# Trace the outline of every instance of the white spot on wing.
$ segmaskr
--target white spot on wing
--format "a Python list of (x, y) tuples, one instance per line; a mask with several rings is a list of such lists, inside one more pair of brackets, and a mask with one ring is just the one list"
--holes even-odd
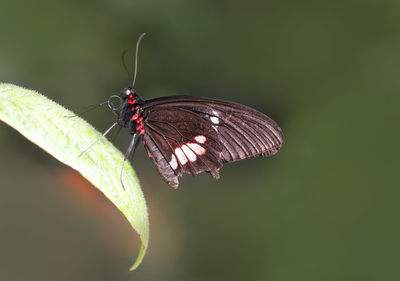
[(174, 154), (172, 154), (171, 157), (171, 162), (170, 160), (169, 164), (172, 168), (173, 169), (175, 170), (178, 166), (177, 160)]
[(194, 137), (194, 140), (199, 143), (202, 144), (204, 144), (205, 143), (207, 139), (206, 137), (202, 135), (197, 135), (199, 136)]
[(205, 149), (201, 146), (199, 144), (193, 143), (187, 143), (187, 146), (198, 155), (201, 156), (199, 155), (204, 155), (206, 153), (206, 149)]
[(179, 161), (182, 165), (186, 164), (188, 161), (188, 160), (185, 155), (181, 148), (180, 147), (176, 147), (178, 148), (175, 148), (175, 153)]
[(211, 117), (210, 118), (211, 122), (214, 124), (219, 124), (220, 121), (219, 118), (218, 118), (214, 116), (213, 116)]
[(191, 163), (192, 162), (193, 162), (197, 160), (197, 156), (196, 155), (188, 146), (184, 144), (183, 146), (182, 144), (182, 149), (185, 154)]

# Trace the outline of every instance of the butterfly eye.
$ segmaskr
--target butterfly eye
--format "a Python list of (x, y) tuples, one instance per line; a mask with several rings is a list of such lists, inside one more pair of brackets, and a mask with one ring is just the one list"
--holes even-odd
[(131, 93), (131, 90), (128, 88), (127, 88), (123, 90), (121, 94), (122, 98), (126, 99), (127, 98), (128, 98)]

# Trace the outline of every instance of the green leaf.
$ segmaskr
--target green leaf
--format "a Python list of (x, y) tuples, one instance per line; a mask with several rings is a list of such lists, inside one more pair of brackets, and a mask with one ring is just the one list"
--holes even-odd
[(141, 262), (146, 251), (149, 235), (149, 227), (147, 209), (144, 197), (137, 178), (130, 164), (126, 163), (123, 175), (125, 189), (121, 186), (120, 173), (123, 161), (123, 156), (105, 137), (88, 151), (78, 158), (82, 151), (97, 139), (101, 134), (85, 121), (79, 117), (71, 118), (64, 117), (73, 115), (73, 113), (38, 93), (34, 91), (25, 89), (11, 84), (0, 84), (0, 119), (18, 131), (28, 139), (49, 153), (55, 158), (78, 171), (109, 198), (125, 216), (140, 236), (141, 242), (140, 252), (131, 270), (135, 269)]

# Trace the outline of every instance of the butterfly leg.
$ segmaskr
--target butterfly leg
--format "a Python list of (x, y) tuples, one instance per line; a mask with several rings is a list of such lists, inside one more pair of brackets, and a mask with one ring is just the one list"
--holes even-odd
[(125, 189), (125, 187), (123, 183), (123, 174), (124, 166), (126, 161), (132, 153), (132, 157), (133, 156), (139, 142), (137, 141), (136, 140), (136, 134), (137, 136), (136, 132), (133, 136), (129, 146), (124, 156), (124, 158), (121, 170), (120, 177), (121, 184), (124, 189)]
[(97, 140), (93, 142), (85, 149), (79, 154), (78, 158), (82, 156), (84, 154), (92, 147), (97, 143), (111, 131), (118, 123), (116, 122), (108, 128)]

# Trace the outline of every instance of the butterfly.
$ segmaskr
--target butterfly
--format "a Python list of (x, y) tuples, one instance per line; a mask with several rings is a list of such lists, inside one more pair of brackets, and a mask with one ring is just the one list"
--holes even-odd
[[(116, 116), (117, 120), (98, 140), (105, 136), (116, 125), (128, 129), (133, 136), (125, 155), (123, 164), (141, 140), (148, 154), (152, 160), (162, 178), (172, 187), (177, 188), (179, 184), (179, 179), (184, 173), (194, 175), (204, 172), (208, 172), (215, 178), (219, 178), (219, 172), (223, 164), (257, 156), (270, 156), (276, 154), (282, 146), (283, 136), (281, 128), (270, 118), (264, 114), (250, 107), (233, 102), (203, 97), (179, 96), (170, 96), (147, 100), (143, 100), (134, 89), (137, 71), (137, 60), (139, 43), (145, 34), (144, 33), (139, 37), (136, 47), (135, 70), (132, 86), (122, 90), (119, 95), (112, 95), (109, 100), (96, 106), (107, 104)], [(112, 101), (113, 97), (119, 99), (119, 105), (115, 106)], [(125, 69), (130, 74), (124, 62), (124, 52), (122, 58)], [(122, 174), (123, 168), (122, 165), (121, 176), (121, 182), (123, 186)], [(87, 151), (96, 141), (83, 152)]]
[(133, 88), (125, 88), (121, 93), (122, 104), (115, 112), (118, 118), (118, 124), (127, 129), (134, 136), (126, 157), (130, 154), (134, 144), (140, 138), (146, 150), (164, 181), (172, 187), (177, 188), (179, 184), (178, 178), (185, 173), (193, 175), (208, 171), (214, 178), (219, 178), (219, 171), (224, 163), (232, 162), (256, 156), (271, 156), (278, 152), (282, 145), (283, 139), (282, 131), (275, 121), (262, 113), (250, 107), (233, 102), (202, 97), (180, 96), (171, 96), (158, 98), (144, 101)]

